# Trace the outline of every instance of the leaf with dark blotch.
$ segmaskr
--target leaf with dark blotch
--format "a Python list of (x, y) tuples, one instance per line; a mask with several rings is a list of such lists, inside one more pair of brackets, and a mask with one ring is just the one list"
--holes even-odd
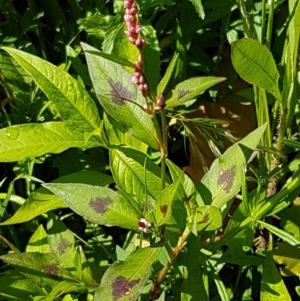
[(61, 255), (64, 253), (65, 253), (66, 249), (70, 246), (71, 243), (66, 239), (61, 239), (61, 240), (57, 248), (58, 253)]
[(160, 210), (162, 213), (165, 218), (168, 210), (168, 205), (162, 205), (161, 207), (160, 205)]
[(112, 202), (113, 201), (109, 198), (98, 198), (100, 199), (95, 199), (90, 201), (89, 205), (98, 213), (104, 214), (103, 213), (107, 212), (108, 208), (108, 207)]
[(130, 281), (125, 278), (126, 277), (119, 276), (113, 281), (112, 288), (113, 300), (117, 301), (118, 300), (124, 296), (129, 296), (133, 287), (139, 283), (139, 280), (134, 280)]
[(111, 89), (112, 102), (119, 106), (123, 105), (124, 104), (124, 100), (132, 100), (133, 96), (133, 94), (124, 86), (119, 82), (113, 83), (111, 79), (109, 82)]
[(59, 265), (56, 263), (52, 263), (48, 264), (42, 267), (42, 271), (46, 273), (51, 276), (51, 278), (55, 279), (58, 278), (59, 274)]
[(218, 181), (218, 185), (222, 186), (227, 193), (229, 193), (231, 188), (232, 188), (235, 175), (236, 173), (235, 168), (234, 166), (229, 169), (225, 170), (221, 169), (219, 174)]
[(191, 92), (188, 90), (179, 90), (178, 93), (178, 97), (179, 99), (185, 96)]

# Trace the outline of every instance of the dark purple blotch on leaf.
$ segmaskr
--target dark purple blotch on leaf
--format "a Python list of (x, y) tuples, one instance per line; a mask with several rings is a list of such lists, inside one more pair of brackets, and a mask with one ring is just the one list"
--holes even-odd
[(234, 179), (236, 173), (235, 168), (235, 166), (234, 166), (229, 169), (224, 170), (222, 169), (220, 170), (218, 179), (217, 184), (223, 187), (226, 193), (229, 193), (233, 185)]
[(89, 206), (96, 212), (102, 214), (103, 214), (108, 211), (108, 207), (112, 202), (113, 201), (109, 198), (96, 198), (98, 199), (94, 199), (89, 202)]
[(112, 290), (113, 300), (116, 301), (125, 296), (127, 296), (131, 294), (131, 291), (133, 287), (139, 283), (139, 280), (134, 280), (130, 281), (124, 277), (123, 276), (119, 276), (113, 281), (112, 286)]
[(178, 98), (182, 98), (186, 95), (190, 93), (190, 91), (188, 90), (181, 90), (181, 88), (178, 92)]
[(59, 255), (62, 255), (68, 247), (69, 247), (70, 243), (69, 241), (65, 239), (61, 239), (57, 248)]
[(42, 271), (46, 273), (52, 277), (50, 278), (57, 279), (59, 278), (59, 265), (56, 263), (49, 263), (51, 264), (47, 264), (42, 267)]
[(111, 80), (108, 82), (110, 83), (112, 100), (113, 103), (119, 106), (123, 105), (125, 100), (132, 100), (133, 96), (133, 93), (132, 93), (124, 86), (119, 82), (114, 82)]
[(161, 207), (160, 205), (160, 210), (164, 216), (165, 218), (168, 210), (168, 206), (166, 205), (162, 205)]

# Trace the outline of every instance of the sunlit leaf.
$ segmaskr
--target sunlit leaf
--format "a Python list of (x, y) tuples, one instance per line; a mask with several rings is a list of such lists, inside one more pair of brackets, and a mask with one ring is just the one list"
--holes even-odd
[(99, 288), (95, 293), (94, 297), (94, 301), (106, 300), (107, 301), (135, 301), (139, 297), (143, 290), (145, 284), (151, 273), (151, 266), (158, 258), (161, 248), (149, 248), (151, 247), (138, 250), (129, 255), (125, 261), (117, 261), (113, 263), (111, 267), (107, 270), (102, 278)]
[(40, 58), (25, 52), (13, 48), (1, 47), (7, 52), (30, 74), (36, 83), (54, 105), (59, 112), (63, 120), (66, 121), (68, 126), (83, 131), (92, 132), (100, 126), (100, 120), (97, 108), (93, 100), (88, 93), (73, 77), (63, 70)]
[(281, 100), (281, 94), (278, 85), (279, 73), (276, 67), (274, 59), (271, 53), (267, 47), (261, 44), (256, 40), (248, 38), (244, 38), (231, 44), (232, 50), (232, 62), (234, 67), (238, 73), (241, 77), (243, 79), (249, 83), (261, 88), (274, 95), (277, 100)]
[(72, 183), (65, 184), (55, 183), (51, 183), (42, 185), (55, 194), (69, 206), (75, 212), (93, 223), (109, 226), (117, 226), (128, 229), (134, 230), (138, 230), (138, 221), (141, 216), (139, 212), (136, 211), (135, 207), (131, 206), (127, 199), (118, 193), (108, 188), (84, 184)]
[(98, 100), (104, 108), (106, 112), (122, 125), (125, 126), (129, 134), (133, 135), (147, 144), (154, 148), (158, 148), (158, 140), (152, 117), (142, 108), (146, 105), (146, 100), (138, 88), (137, 85), (132, 82), (132, 75), (124, 70), (122, 66), (106, 59), (96, 54), (98, 50), (86, 44), (82, 44), (83, 49), (84, 49), (91, 78)]
[(11, 126), (0, 130), (0, 162), (11, 162), (23, 160), (27, 158), (41, 156), (48, 153), (60, 153), (69, 148), (75, 147), (80, 148), (90, 148), (99, 146), (102, 144), (94, 138), (88, 139), (82, 131), (71, 130), (64, 122), (45, 122), (47, 123), (33, 124), (24, 124)]

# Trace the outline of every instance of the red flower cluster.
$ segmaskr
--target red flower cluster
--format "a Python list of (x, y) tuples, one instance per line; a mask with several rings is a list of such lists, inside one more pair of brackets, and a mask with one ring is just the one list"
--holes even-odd
[[(128, 29), (124, 32), (128, 37), (129, 41), (137, 47), (141, 51), (145, 45), (145, 39), (140, 35), (141, 31), (141, 27), (137, 19), (138, 7), (134, 0), (125, 0), (124, 3), (125, 13), (124, 20)], [(148, 87), (145, 81), (142, 73), (143, 65), (142, 58), (141, 54), (140, 54), (136, 63), (135, 64), (134, 71), (133, 82), (137, 84), (139, 89), (145, 97), (147, 95), (147, 91)]]

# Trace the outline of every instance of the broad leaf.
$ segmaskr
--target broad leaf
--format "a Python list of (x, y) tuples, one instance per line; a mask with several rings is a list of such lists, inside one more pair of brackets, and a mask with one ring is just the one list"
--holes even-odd
[(22, 51), (16, 49), (5, 47), (1, 47), (7, 52), (31, 75), (35, 82), (55, 106), (59, 112), (63, 120), (67, 122), (68, 126), (79, 129), (82, 131), (92, 132), (100, 126), (100, 120), (96, 106), (93, 100), (87, 92), (73, 77), (63, 70), (40, 58)]
[(82, 44), (83, 49), (84, 49), (90, 74), (97, 97), (106, 112), (122, 125), (126, 127), (129, 133), (156, 149), (158, 148), (158, 140), (152, 118), (143, 108), (146, 104), (146, 100), (138, 89), (137, 85), (132, 82), (132, 75), (124, 70), (121, 66), (96, 54), (98, 50), (86, 44)]
[(146, 190), (154, 199), (159, 195), (161, 191), (161, 187), (160, 168), (156, 165), (144, 154), (140, 152), (133, 149), (122, 147), (124, 148), (115, 148), (110, 150), (110, 164), (112, 173), (116, 183), (120, 187), (125, 191), (130, 194), (140, 196), (146, 194)]
[(9, 162), (20, 161), (30, 157), (37, 157), (49, 153), (60, 153), (71, 147), (84, 148), (90, 148), (99, 146), (102, 144), (93, 137), (90, 139), (81, 131), (72, 130), (63, 122), (45, 122), (47, 123), (14, 125), (0, 130), (0, 162)]
[(262, 45), (257, 41), (249, 38), (245, 38), (232, 43), (232, 62), (234, 67), (237, 72), (241, 77), (243, 79), (249, 83), (261, 88), (274, 95), (277, 100), (281, 99), (280, 91), (278, 85), (279, 73), (276, 67), (274, 59), (271, 53), (267, 47)]
[(260, 300), (263, 301), (283, 300), (287, 301), (292, 300), (286, 287), (281, 277), (273, 260), (270, 252), (268, 252), (263, 265), (263, 270), (261, 288)]
[[(42, 187), (31, 193), (26, 201), (14, 215), (4, 222), (0, 223), (0, 225), (8, 225), (26, 222), (38, 216), (53, 210), (67, 207), (67, 205), (57, 196), (49, 192), (49, 190)], [(58, 178), (52, 183), (82, 183), (94, 185), (104, 186), (109, 184), (113, 182), (113, 178), (100, 172), (90, 171), (82, 171)]]
[(169, 108), (182, 105), (187, 101), (195, 98), (204, 92), (209, 88), (225, 80), (225, 78), (219, 77), (196, 77), (184, 81), (178, 84), (172, 92), (172, 94), (170, 98), (166, 100), (166, 107)]
[(227, 202), (233, 198), (238, 192), (242, 184), (243, 179), (242, 174), (245, 173), (246, 162), (256, 147), (267, 125), (263, 125), (249, 134), (244, 138), (227, 149), (222, 156), (221, 156), (214, 161), (209, 171), (202, 178), (199, 190), (205, 204), (214, 206), (218, 208), (222, 207)]
[(105, 273), (101, 281), (99, 289), (95, 292), (94, 301), (135, 301), (140, 296), (147, 281), (151, 273), (151, 266), (158, 258), (161, 248), (149, 248), (140, 249), (130, 254), (124, 262), (118, 261), (114, 262), (110, 268)]
[(109, 226), (117, 226), (128, 229), (134, 230), (138, 230), (138, 221), (141, 215), (128, 201), (127, 199), (118, 193), (108, 188), (104, 187), (83, 184), (73, 183), (63, 184), (55, 183), (43, 184), (44, 186), (60, 198), (75, 212), (93, 223)]

